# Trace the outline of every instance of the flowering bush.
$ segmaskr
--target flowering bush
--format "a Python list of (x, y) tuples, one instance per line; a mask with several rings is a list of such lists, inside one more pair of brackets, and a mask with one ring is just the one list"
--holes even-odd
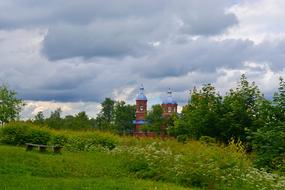
[(177, 183), (185, 186), (194, 187), (226, 189), (262, 189), (266, 190), (273, 189), (284, 189), (285, 185), (285, 178), (280, 176), (256, 169), (251, 166), (245, 155), (243, 148), (240, 144), (234, 144), (232, 141), (228, 147), (221, 147), (215, 146), (211, 147), (194, 141), (184, 145), (172, 144), (168, 142), (155, 142), (142, 146), (118, 146), (110, 152), (113, 154), (126, 157), (126, 167), (138, 177), (145, 178), (150, 178), (156, 180), (160, 180)]

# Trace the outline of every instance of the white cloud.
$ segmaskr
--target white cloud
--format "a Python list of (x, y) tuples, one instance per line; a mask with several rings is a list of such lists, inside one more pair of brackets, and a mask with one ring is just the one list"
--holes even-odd
[(230, 29), (227, 34), (221, 35), (223, 39), (227, 38), (234, 39), (248, 39), (253, 41), (256, 43), (261, 43), (264, 41), (273, 41), (278, 40), (285, 39), (285, 23), (282, 21), (285, 16), (285, 0), (242, 0), (241, 3), (235, 5), (231, 7), (228, 11), (235, 14), (240, 24), (234, 26)]
[(49, 117), (50, 113), (58, 108), (60, 108), (62, 112), (62, 116), (70, 115), (74, 115), (82, 111), (85, 111), (89, 117), (96, 117), (96, 116), (99, 112), (101, 108), (100, 104), (96, 102), (65, 102), (45, 101), (25, 101), (26, 105), (23, 110), (21, 114), (21, 118), (26, 119), (33, 118), (39, 111), (43, 112), (45, 117)]

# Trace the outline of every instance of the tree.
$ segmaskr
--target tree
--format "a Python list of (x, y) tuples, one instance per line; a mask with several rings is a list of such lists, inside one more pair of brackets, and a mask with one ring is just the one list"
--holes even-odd
[(130, 133), (132, 130), (134, 125), (133, 124), (133, 120), (135, 120), (135, 116), (136, 108), (134, 105), (129, 105), (127, 104), (123, 101), (116, 101), (114, 107), (114, 120), (115, 130), (120, 133)]
[(45, 121), (45, 119), (42, 111), (38, 112), (35, 116), (34, 123), (38, 125), (43, 125)]
[(9, 89), (6, 85), (2, 85), (1, 87), (0, 85), (0, 124), (2, 125), (5, 123), (7, 123), (16, 119), (19, 118), (19, 114), (23, 106), (25, 105), (23, 101), (22, 100), (17, 98), (17, 93), (14, 91)]
[(115, 101), (109, 98), (105, 98), (105, 99), (101, 104), (102, 109), (101, 110), (96, 119), (96, 127), (103, 130), (113, 130), (114, 128), (114, 107)]
[(261, 127), (255, 131), (251, 134), (252, 138), (251, 144), (253, 149), (256, 153), (257, 157), (256, 156), (255, 164), (260, 167), (265, 167), (268, 169), (276, 169), (282, 172), (285, 172), (285, 84), (284, 80), (280, 77), (278, 92), (275, 93), (273, 99), (272, 104), (267, 103), (266, 109), (263, 106), (263, 110), (268, 110), (266, 111), (267, 115), (265, 125)]
[(195, 87), (190, 94), (190, 99), (188, 105), (184, 106), (181, 114), (179, 118), (174, 120), (174, 127), (169, 129), (170, 134), (175, 135), (173, 136), (186, 135), (194, 139), (198, 139), (202, 136), (220, 137), (221, 130), (220, 129), (220, 119), (222, 104), (222, 97), (218, 94), (213, 86), (209, 84), (204, 85), (200, 91), (197, 91)]
[(280, 121), (285, 122), (285, 82), (281, 76), (279, 79), (279, 83), (278, 92), (274, 93), (273, 99), (274, 113), (274, 117), (275, 121)]
[(61, 112), (62, 112), (60, 108), (55, 109), (57, 110), (51, 112), (50, 117), (46, 119), (46, 122), (49, 127), (57, 129), (62, 128), (62, 126), (63, 122), (62, 124)]
[(88, 129), (92, 128), (92, 123), (89, 118), (85, 111), (81, 111), (83, 112), (80, 112), (74, 116), (70, 115), (65, 116), (64, 120), (63, 118), (62, 120), (62, 124), (61, 128), (67, 129), (78, 130), (84, 129)]
[(264, 122), (261, 108), (266, 102), (258, 87), (256, 86), (254, 82), (250, 84), (247, 80), (246, 76), (243, 74), (240, 79), (238, 87), (229, 91), (224, 98), (224, 113), (222, 117), (222, 121), (221, 126), (223, 126), (223, 132), (222, 136), (226, 142), (232, 138), (239, 139), (243, 142), (247, 142), (247, 135), (253, 132), (264, 125)]
[(162, 105), (156, 104), (158, 105), (153, 105), (151, 109), (148, 113), (146, 117), (146, 121), (147, 123), (143, 126), (143, 130), (148, 131), (150, 131), (160, 133), (161, 131), (161, 127), (165, 125), (166, 125), (166, 121), (163, 116), (163, 110), (161, 106)]

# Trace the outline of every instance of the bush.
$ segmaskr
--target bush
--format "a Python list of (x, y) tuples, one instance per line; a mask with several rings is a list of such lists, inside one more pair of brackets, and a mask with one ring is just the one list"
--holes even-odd
[(112, 149), (116, 146), (117, 142), (116, 138), (111, 135), (94, 131), (86, 132), (58, 131), (46, 128), (36, 126), (32, 124), (24, 122), (17, 122), (13, 123), (10, 123), (1, 128), (0, 134), (0, 138), (1, 142), (5, 144), (16, 145), (23, 145), (26, 143), (43, 144), (47, 144), (64, 146), (66, 150), (73, 151), (86, 151), (99, 150), (97, 148)]
[(209, 144), (211, 144), (216, 143), (216, 142), (215, 138), (214, 138), (207, 136), (201, 136), (199, 139), (199, 141)]
[(44, 129), (39, 128), (31, 124), (27, 123), (17, 122), (13, 122), (15, 123), (10, 123), (1, 128), (0, 134), (0, 138), (1, 142), (5, 144), (16, 145), (23, 145), (26, 143), (43, 144), (47, 144), (49, 141), (51, 137), (50, 133)]
[(66, 150), (73, 151), (87, 151), (98, 150), (98, 148), (102, 148), (111, 150), (112, 149), (116, 146), (116, 141), (113, 139), (109, 137), (103, 136), (95, 132), (94, 131), (92, 135), (91, 133), (84, 135), (83, 133), (83, 135), (79, 133), (78, 135), (68, 135), (68, 137), (65, 146)]
[(252, 167), (250, 162), (247, 158), (245, 154), (244, 148), (240, 142), (235, 143), (232, 139), (228, 147), (222, 147), (215, 145), (208, 146), (207, 144), (194, 141), (190, 141), (186, 144), (175, 143), (171, 141), (157, 142), (153, 142), (145, 145), (127, 146), (118, 146), (111, 152), (116, 155), (124, 156), (126, 161), (125, 165), (130, 172), (134, 173), (137, 177), (144, 178), (149, 178), (155, 180), (159, 180), (176, 183), (188, 187), (198, 187), (204, 189), (280, 189), (284, 189), (285, 182), (283, 178), (277, 175), (258, 170)]

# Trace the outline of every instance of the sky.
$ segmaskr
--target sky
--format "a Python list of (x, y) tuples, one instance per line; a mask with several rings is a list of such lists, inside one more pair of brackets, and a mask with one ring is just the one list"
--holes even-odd
[(107, 97), (133, 104), (140, 84), (144, 84), (146, 94), (149, 101), (149, 105), (161, 102), (170, 87), (180, 107), (187, 103), (189, 96), (189, 90), (210, 83), (222, 94), (235, 87), (241, 74), (245, 73), (250, 81), (255, 81), (266, 97), (270, 98), (277, 89), (279, 76), (285, 77), (285, 0), (155, 0), (103, 0), (51, 0), (47, 1), (29, 0), (0, 0), (0, 83), (6, 83), (27, 103), (21, 114), (21, 118), (31, 118), (38, 112), (42, 110), (47, 117), (53, 109), (60, 107), (65, 115), (86, 111), (90, 117), (95, 117), (100, 109), (100, 103)]

